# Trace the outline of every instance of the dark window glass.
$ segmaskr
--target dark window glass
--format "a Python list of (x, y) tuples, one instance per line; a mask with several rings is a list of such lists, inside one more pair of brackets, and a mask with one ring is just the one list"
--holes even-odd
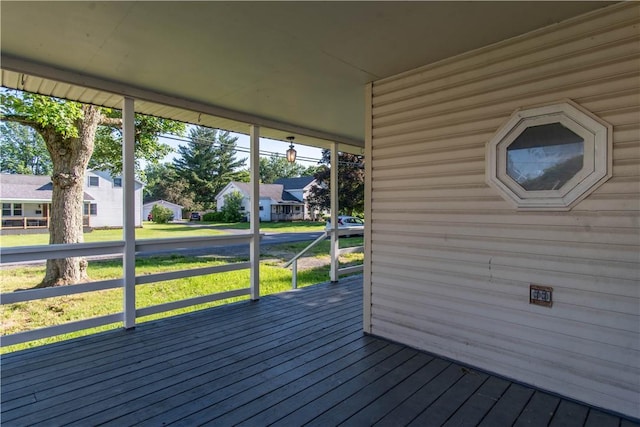
[(12, 207), (11, 203), (3, 203), (2, 206), (2, 215), (5, 216), (11, 216), (12, 214)]
[(90, 176), (89, 179), (89, 186), (94, 187), (100, 186), (99, 185), (99, 177), (94, 176)]
[(114, 183), (114, 187), (122, 187), (122, 179), (120, 178), (114, 178), (113, 183)]
[(584, 140), (559, 122), (526, 128), (507, 148), (507, 174), (527, 191), (555, 190), (559, 189), (578, 173), (583, 168), (584, 156)]
[(97, 204), (84, 204), (83, 207), (83, 213), (85, 216), (90, 215), (97, 215)]
[(18, 203), (17, 203), (13, 205), (13, 215), (16, 216), (22, 216), (22, 204)]

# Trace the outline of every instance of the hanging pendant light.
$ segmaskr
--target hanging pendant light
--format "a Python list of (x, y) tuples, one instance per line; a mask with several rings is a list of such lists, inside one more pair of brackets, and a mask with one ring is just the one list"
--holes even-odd
[(294, 148), (293, 141), (295, 137), (293, 136), (288, 136), (287, 139), (290, 143), (290, 147), (289, 148), (286, 152), (286, 157), (288, 162), (291, 163), (295, 162), (297, 154), (296, 150)]

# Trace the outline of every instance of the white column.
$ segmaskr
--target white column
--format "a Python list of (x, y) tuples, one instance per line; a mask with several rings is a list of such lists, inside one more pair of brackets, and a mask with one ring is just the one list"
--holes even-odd
[(364, 211), (365, 219), (364, 245), (363, 292), (363, 331), (366, 333), (371, 333), (372, 269), (371, 261), (372, 247), (372, 163), (372, 82), (366, 86), (365, 95), (365, 199)]
[(250, 244), (250, 261), (251, 265), (250, 280), (250, 297), (253, 301), (260, 299), (259, 273), (260, 261), (260, 223), (259, 200), (259, 138), (260, 130), (259, 126), (251, 125), (250, 130), (250, 177), (251, 181), (250, 202), (250, 232), (252, 236)]
[(330, 192), (331, 214), (331, 221), (332, 227), (330, 251), (331, 261), (330, 278), (331, 282), (337, 282), (339, 279), (338, 270), (339, 266), (338, 261), (339, 239), (338, 232), (338, 219), (337, 221), (339, 205), (338, 198), (338, 144), (333, 142), (331, 146), (330, 179)]
[(134, 164), (135, 160), (135, 128), (134, 99), (125, 97), (122, 114), (123, 118), (123, 180), (123, 239), (125, 243), (123, 256), (124, 306), (124, 329), (131, 329), (135, 327), (136, 316), (135, 291), (135, 172)]

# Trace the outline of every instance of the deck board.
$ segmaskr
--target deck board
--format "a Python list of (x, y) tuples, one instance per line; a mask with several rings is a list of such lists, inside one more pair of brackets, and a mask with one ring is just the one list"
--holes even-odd
[(313, 425), (378, 426), (420, 425), (473, 426), (477, 425), (636, 426), (640, 424), (573, 402), (392, 342), (363, 334), (361, 330), (362, 302), (360, 276), (334, 284), (321, 284), (291, 292), (264, 297), (258, 302), (242, 302), (141, 324), (133, 331), (115, 330), (2, 356), (2, 426), (106, 425), (111, 426), (205, 425), (282, 426)]

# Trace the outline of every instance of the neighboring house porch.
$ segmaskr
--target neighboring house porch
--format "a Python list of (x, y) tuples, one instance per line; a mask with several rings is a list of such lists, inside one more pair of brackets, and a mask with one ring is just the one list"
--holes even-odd
[[(49, 227), (53, 187), (50, 176), (43, 176), (12, 174), (1, 174), (0, 179), (0, 201), (2, 205), (1, 230), (22, 230), (29, 229), (46, 231)], [(113, 177), (106, 172), (98, 171), (88, 171), (85, 177), (83, 209), (83, 225), (88, 228), (105, 227), (122, 227), (123, 219), (123, 213), (122, 181), (120, 177)], [(135, 209), (137, 213), (135, 225), (140, 227), (141, 223), (142, 182), (135, 181)]]
[[(45, 231), (49, 228), (52, 192), (52, 184), (49, 176), (38, 176), (14, 174), (1, 174), (0, 179), (0, 201), (2, 205), (2, 211), (0, 225), (0, 229), (4, 232), (11, 230), (22, 232), (27, 229), (36, 231), (40, 229)], [(94, 197), (85, 192), (84, 199), (83, 226), (91, 227), (91, 205), (96, 206)]]
[(288, 193), (304, 204), (303, 219), (313, 221), (321, 219), (323, 212), (320, 211), (311, 207), (309, 203), (310, 192), (314, 189), (313, 188), (318, 186), (317, 182), (313, 176), (303, 176), (305, 177), (287, 178), (282, 178), (275, 181), (274, 184), (279, 184), (283, 186), (284, 192)]
[[(304, 220), (309, 218), (304, 213), (308, 211), (304, 201), (287, 191), (283, 184), (260, 184), (259, 189), (260, 195), (259, 206), (260, 214), (259, 212), (260, 221), (291, 221)], [(241, 210), (249, 219), (250, 211), (250, 184), (241, 182), (231, 181), (216, 197), (216, 202), (217, 210), (221, 211), (224, 206), (226, 196), (235, 192), (239, 192), (242, 196), (242, 203)]]

